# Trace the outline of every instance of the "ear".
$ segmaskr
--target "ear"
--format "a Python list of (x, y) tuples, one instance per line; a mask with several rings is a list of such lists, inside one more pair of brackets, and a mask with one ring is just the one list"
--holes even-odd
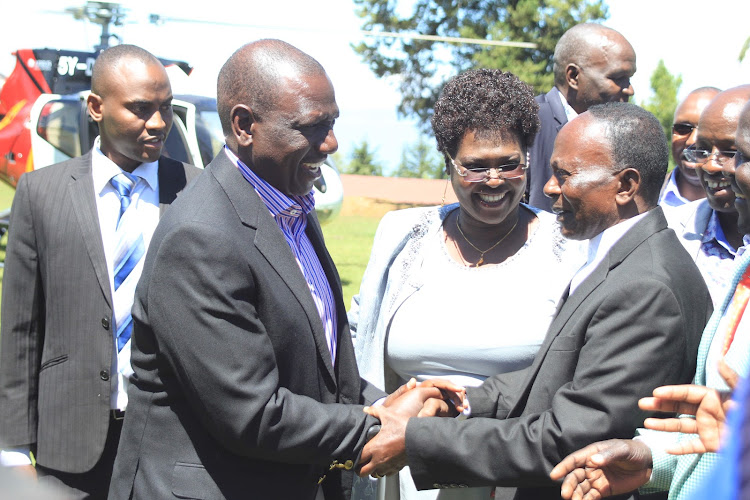
[(243, 104), (236, 104), (230, 112), (230, 116), (232, 132), (237, 142), (238, 147), (247, 147), (252, 144), (254, 123), (255, 123), (254, 117), (251, 109), (247, 106)]
[(566, 75), (566, 80), (568, 87), (577, 90), (578, 88), (578, 81), (580, 73), (580, 67), (573, 63), (569, 63), (566, 67), (565, 73)]
[(616, 196), (616, 203), (620, 206), (625, 206), (632, 202), (635, 198), (640, 186), (641, 180), (640, 172), (633, 168), (626, 168), (617, 174), (619, 182), (619, 187)]
[(100, 122), (102, 118), (102, 110), (103, 102), (102, 98), (98, 94), (90, 93), (87, 98), (87, 106), (88, 112), (92, 119), (96, 122)]

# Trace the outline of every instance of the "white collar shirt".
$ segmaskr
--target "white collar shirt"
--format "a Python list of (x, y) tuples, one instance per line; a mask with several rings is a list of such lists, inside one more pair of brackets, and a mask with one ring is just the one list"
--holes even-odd
[(589, 241), (587, 262), (581, 268), (574, 276), (571, 281), (569, 292), (570, 297), (582, 282), (591, 275), (598, 265), (602, 262), (609, 251), (625, 234), (629, 230), (649, 212), (644, 213), (621, 222), (606, 229)]
[(564, 109), (565, 114), (568, 122), (569, 122), (579, 115), (570, 105), (567, 101), (563, 94), (558, 90), (560, 89), (555, 88), (562, 104)]
[[(114, 252), (117, 241), (115, 233), (120, 209), (120, 199), (110, 180), (122, 170), (101, 152), (99, 138), (97, 138), (92, 151), (92, 174), (99, 224), (107, 266), (111, 296), (114, 297)], [(148, 247), (159, 220), (158, 161), (140, 164), (132, 173), (139, 178), (131, 194), (131, 207), (134, 206), (140, 219), (145, 249)], [(131, 344), (130, 340), (118, 353), (113, 333), (112, 340), (114, 347), (111, 374), (117, 373), (110, 402), (111, 408), (124, 410), (127, 404), (127, 388), (129, 376), (133, 373), (130, 363)], [(109, 324), (115, 325), (114, 313)]]

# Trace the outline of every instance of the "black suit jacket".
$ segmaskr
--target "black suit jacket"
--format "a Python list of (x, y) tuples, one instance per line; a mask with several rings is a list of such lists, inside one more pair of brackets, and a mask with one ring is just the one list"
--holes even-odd
[[(91, 152), (84, 156), (24, 174), (18, 184), (12, 208), (3, 282), (2, 329), (0, 336), (0, 438), (8, 447), (31, 446), (38, 463), (48, 468), (66, 472), (79, 473), (91, 470), (103, 451), (110, 420), (110, 399), (115, 378), (110, 376), (114, 345), (110, 321), (112, 317), (112, 299), (93, 186)], [(159, 161), (159, 201), (162, 214), (200, 169), (163, 157)]]
[(534, 143), (529, 150), (529, 168), (527, 172), (527, 190), (529, 203), (533, 206), (551, 212), (551, 200), (544, 195), (543, 188), (551, 176), (550, 160), (556, 137), (559, 131), (568, 121), (557, 91), (554, 87), (546, 94), (540, 94), (534, 98), (539, 105), (540, 128), (535, 137)]
[[(363, 413), (361, 404), (383, 395), (359, 378), (336, 269), (326, 250), (315, 214), (309, 214), (307, 233), (332, 286), (338, 314), (337, 364), (333, 367), (320, 318), (303, 275), (283, 235), (260, 197), (223, 152), (212, 163), (162, 220), (152, 240), (134, 304), (133, 367), (127, 412), (110, 491), (110, 499), (202, 498), (314, 499), (319, 478), (333, 461), (357, 460), (367, 429), (377, 421)], [(327, 500), (345, 497), (348, 488), (339, 474), (333, 473), (323, 483)]]
[(590, 443), (609, 438), (630, 438), (648, 415), (637, 407), (638, 398), (649, 396), (656, 386), (691, 382), (695, 370), (698, 342), (711, 311), (711, 300), (700, 273), (667, 224), (660, 206), (650, 211), (616, 243), (598, 267), (561, 306), (532, 365), (528, 369), (488, 378), (482, 386), (467, 390), (473, 418), (463, 421), (448, 419), (410, 419), (407, 428), (407, 447), (409, 464), (418, 489), (456, 484), (506, 486), (497, 490), (496, 498), (560, 499), (560, 487), (549, 479), (548, 473), (566, 455)]

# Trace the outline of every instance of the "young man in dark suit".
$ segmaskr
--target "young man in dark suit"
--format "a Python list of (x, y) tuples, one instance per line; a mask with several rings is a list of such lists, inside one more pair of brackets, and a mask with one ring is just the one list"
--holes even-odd
[(558, 131), (569, 121), (593, 105), (609, 102), (627, 102), (634, 93), (630, 81), (636, 70), (636, 55), (630, 43), (617, 31), (594, 23), (578, 24), (565, 32), (556, 45), (553, 59), (554, 87), (547, 93), (535, 97), (539, 107), (540, 128), (528, 153), (527, 189), (529, 204), (551, 212), (551, 201), (544, 194), (544, 186), (551, 175), (550, 158)]
[[(161, 215), (200, 169), (160, 156), (163, 144), (172, 124), (172, 90), (164, 67), (152, 54), (134, 45), (120, 45), (104, 51), (95, 62), (88, 104), (89, 115), (98, 123), (100, 134), (89, 154), (22, 175), (13, 203), (3, 280), (2, 328), (0, 358), (0, 438), (9, 445), (3, 452), (3, 462), (25, 468), (41, 481), (58, 487), (70, 498), (106, 498), (126, 406), (130, 364), (131, 307), (146, 248)], [(28, 451), (35, 453), (36, 469), (32, 469)]]
[[(692, 379), (700, 334), (711, 312), (710, 296), (696, 267), (668, 226), (657, 200), (667, 163), (667, 147), (660, 124), (652, 114), (628, 103), (610, 103), (594, 107), (562, 128), (552, 156), (553, 174), (545, 188), (566, 237), (589, 241), (589, 259), (572, 280), (533, 364), (527, 369), (490, 378), (479, 387), (466, 389), (470, 419), (408, 419), (386, 408), (373, 408), (372, 413), (382, 419), (382, 431), (362, 451), (362, 473), (389, 474), (404, 458), (408, 463), (418, 489), (497, 485), (497, 499), (558, 499), (561, 488), (548, 477), (551, 470), (566, 454), (598, 439), (630, 436), (647, 415), (636, 407), (638, 399), (660, 385), (686, 382)], [(498, 331), (502, 331), (502, 318), (498, 318)]]

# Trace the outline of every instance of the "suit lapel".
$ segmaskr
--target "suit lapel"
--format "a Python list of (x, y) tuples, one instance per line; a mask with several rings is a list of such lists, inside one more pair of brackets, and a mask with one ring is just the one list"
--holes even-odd
[[(325, 337), (325, 333), (308, 285), (284, 236), (264, 203), (252, 187), (244, 178), (236, 166), (222, 152), (211, 164), (211, 171), (228, 196), (243, 224), (255, 230), (254, 244), (270, 265), (293, 294), (306, 314), (319, 354), (332, 380), (336, 380), (330, 354)], [(331, 276), (328, 270), (325, 271), (331, 283)], [(315, 248), (320, 256), (319, 249)]]
[(104, 251), (94, 191), (91, 154), (90, 152), (80, 158), (71, 173), (72, 180), (68, 186), (69, 195), (85, 244), (88, 253), (101, 288), (110, 307), (112, 307), (112, 300), (105, 254)]
[(636, 248), (654, 233), (667, 228), (666, 220), (660, 207), (650, 210), (645, 217), (626, 232), (623, 236), (609, 251), (603, 260), (594, 270), (574, 291), (566, 300), (562, 300), (558, 305), (558, 312), (548, 329), (547, 335), (530, 368), (529, 373), (523, 386), (522, 395), (511, 410), (510, 416), (515, 416), (522, 412), (535, 379), (553, 342), (560, 334), (579, 308), (604, 281), (611, 270), (617, 266)]
[(546, 95), (546, 99), (552, 112), (553, 117), (557, 123), (556, 127), (557, 132), (568, 122), (566, 113), (565, 115), (565, 110), (561, 101), (559, 91), (553, 87)]

